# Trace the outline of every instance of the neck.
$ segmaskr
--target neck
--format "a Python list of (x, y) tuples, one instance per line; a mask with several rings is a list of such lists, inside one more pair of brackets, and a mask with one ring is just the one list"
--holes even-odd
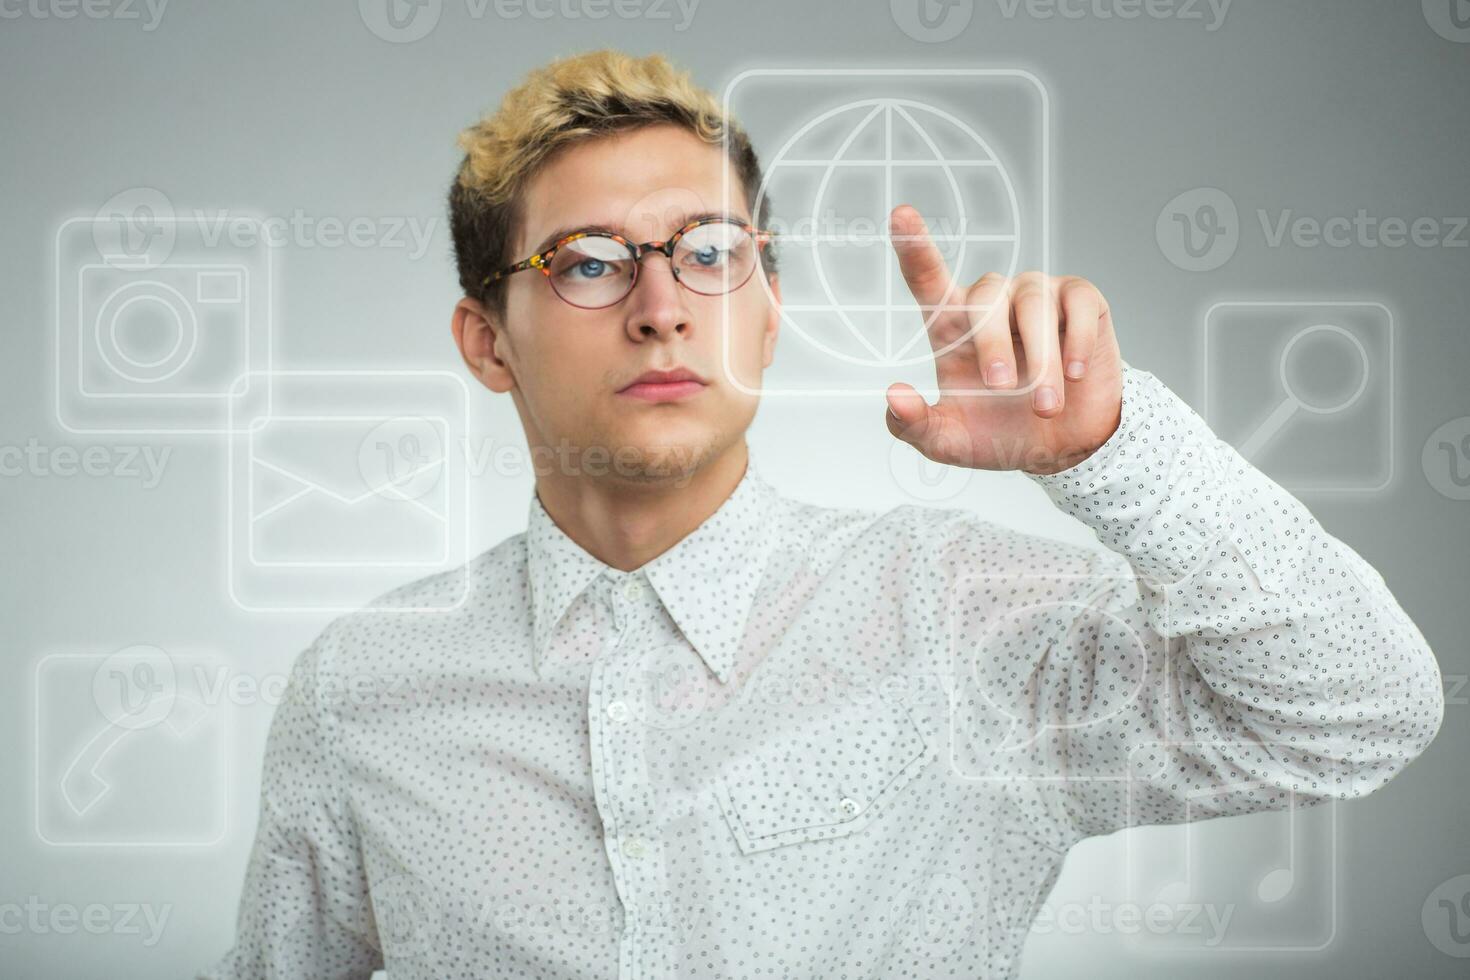
[(677, 544), (718, 510), (741, 482), (748, 464), (748, 448), (743, 438), (719, 455), (709, 460), (691, 473), (660, 483), (635, 483), (550, 473), (537, 476), (535, 491), (548, 515), (569, 538), (604, 564), (622, 571), (634, 571)]

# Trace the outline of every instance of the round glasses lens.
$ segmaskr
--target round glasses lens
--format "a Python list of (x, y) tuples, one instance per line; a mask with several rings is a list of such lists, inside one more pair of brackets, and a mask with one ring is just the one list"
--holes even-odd
[(694, 291), (709, 295), (721, 294), (743, 285), (755, 268), (757, 255), (754, 239), (745, 229), (732, 223), (720, 221), (697, 226), (683, 235), (675, 247), (672, 265), (681, 282)]
[(549, 263), (549, 277), (552, 288), (566, 301), (579, 307), (598, 308), (616, 303), (630, 290), (635, 274), (635, 264), (630, 248), (615, 239), (599, 235), (589, 235), (571, 241), (559, 247)]

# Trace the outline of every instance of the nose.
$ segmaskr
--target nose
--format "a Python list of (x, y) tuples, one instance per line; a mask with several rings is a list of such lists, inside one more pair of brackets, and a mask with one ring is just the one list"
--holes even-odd
[(660, 338), (669, 338), (688, 334), (692, 327), (692, 320), (685, 301), (687, 292), (674, 277), (671, 259), (657, 252), (650, 252), (641, 257), (638, 276), (629, 297), (625, 327), (630, 339), (639, 342)]

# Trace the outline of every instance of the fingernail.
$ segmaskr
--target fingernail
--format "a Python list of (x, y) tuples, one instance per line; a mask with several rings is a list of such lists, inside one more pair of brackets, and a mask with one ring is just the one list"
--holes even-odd
[(1035, 407), (1039, 410), (1044, 411), (1048, 411), (1056, 407), (1058, 401), (1056, 392), (1051, 387), (1042, 387), (1037, 390), (1034, 401)]
[(1012, 379), (1010, 366), (1004, 361), (998, 360), (991, 363), (985, 370), (985, 379), (987, 384), (991, 386), (998, 386), (1010, 383)]
[(1075, 360), (1068, 363), (1066, 372), (1068, 377), (1075, 380), (1081, 378), (1085, 370), (1085, 366), (1083, 362), (1079, 360)]

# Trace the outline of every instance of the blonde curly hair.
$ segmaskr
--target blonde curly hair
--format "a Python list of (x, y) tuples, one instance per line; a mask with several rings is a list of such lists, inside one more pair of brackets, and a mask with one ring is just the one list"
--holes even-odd
[[(497, 109), (460, 133), (457, 144), (466, 152), (449, 193), (450, 224), (460, 284), (466, 296), (478, 298), (494, 311), (504, 313), (504, 281), (480, 285), (490, 273), (522, 257), (507, 255), (521, 220), (521, 192), (539, 167), (559, 150), (571, 144), (645, 126), (670, 123), (681, 126), (708, 144), (725, 144), (747, 202), (755, 201), (763, 181), (759, 161), (744, 131), (723, 113), (715, 97), (659, 54), (638, 58), (605, 48), (557, 60), (534, 70), (505, 95)], [(763, 197), (754, 223), (765, 228), (769, 217), (769, 201)], [(761, 251), (768, 272), (774, 271), (774, 249)]]

